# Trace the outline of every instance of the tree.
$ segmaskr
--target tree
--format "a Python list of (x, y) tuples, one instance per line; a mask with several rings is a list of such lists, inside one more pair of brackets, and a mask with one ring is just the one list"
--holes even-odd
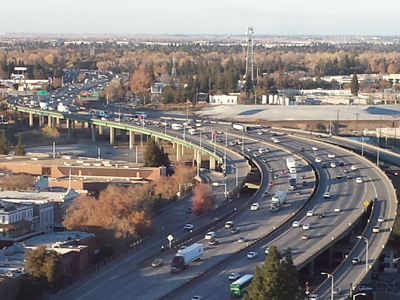
[(43, 135), (46, 136), (53, 138), (58, 138), (60, 135), (59, 131), (55, 128), (50, 126), (46, 126), (41, 129)]
[(131, 89), (132, 92), (136, 93), (140, 93), (144, 91), (146, 89), (150, 87), (152, 79), (151, 74), (145, 69), (143, 65), (142, 65), (131, 75), (129, 81), (129, 85)]
[(35, 186), (34, 176), (26, 174), (19, 174), (10, 176), (3, 177), (0, 181), (0, 188), (4, 190), (12, 190), (16, 191), (24, 189), (25, 190), (33, 190)]
[(213, 210), (215, 207), (215, 198), (212, 192), (211, 186), (209, 184), (201, 183), (194, 188), (192, 200), (193, 206), (193, 213), (197, 216), (209, 211)]
[(21, 135), (19, 135), (18, 142), (16, 146), (15, 147), (15, 155), (20, 156), (24, 156), (26, 152), (24, 146), (23, 148), (22, 139)]
[(168, 168), (170, 163), (167, 152), (165, 153), (163, 148), (158, 146), (153, 138), (150, 138), (147, 142), (144, 154), (144, 165), (148, 167), (152, 167), (165, 166)]
[(0, 137), (0, 154), (7, 155), (9, 152), (8, 142), (5, 137), (5, 132), (3, 129)]
[(32, 276), (37, 277), (42, 277), (46, 278), (48, 282), (54, 282), (60, 274), (60, 258), (57, 252), (53, 250), (49, 250), (42, 246), (36, 249), (28, 251), (25, 255), (25, 268)]
[(293, 264), (290, 248), (286, 249), (285, 254), (281, 255), (275, 246), (270, 246), (268, 250), (268, 254), (261, 268), (257, 266), (255, 270), (254, 278), (253, 279), (247, 290), (248, 294), (243, 297), (244, 300), (262, 300), (266, 299), (277, 300), (283, 299), (288, 300), (301, 300), (305, 298), (297, 279), (297, 270)]
[(351, 93), (356, 96), (358, 94), (359, 88), (359, 84), (357, 76), (356, 72), (355, 74), (354, 72), (351, 82), (350, 90), (351, 88)]

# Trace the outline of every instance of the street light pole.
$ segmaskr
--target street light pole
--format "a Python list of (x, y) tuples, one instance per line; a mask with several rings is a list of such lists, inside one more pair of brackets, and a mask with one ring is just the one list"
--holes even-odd
[(332, 274), (325, 272), (321, 272), (321, 275), (327, 275), (328, 278), (331, 278), (331, 300), (333, 300), (333, 296), (334, 282), (334, 278)]
[(357, 236), (358, 239), (364, 239), (364, 240), (366, 243), (366, 274), (368, 271), (368, 238), (361, 236)]
[(364, 293), (356, 293), (358, 294), (354, 294), (352, 299), (355, 300), (356, 297), (361, 295), (362, 296), (366, 296), (366, 294)]
[(364, 139), (362, 135), (361, 140), (362, 145), (361, 154), (362, 158), (363, 156), (364, 148), (363, 143), (364, 145)]
[(235, 169), (236, 177), (236, 188), (238, 185), (238, 168), (236, 166), (232, 165), (231, 167)]
[(219, 187), (217, 186), (223, 185), (225, 189), (224, 194), (226, 199), (227, 195), (227, 185), (226, 183), (212, 182), (212, 186)]

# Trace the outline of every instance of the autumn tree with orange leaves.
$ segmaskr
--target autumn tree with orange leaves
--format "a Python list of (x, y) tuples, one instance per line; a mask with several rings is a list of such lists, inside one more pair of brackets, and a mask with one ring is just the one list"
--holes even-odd
[(130, 86), (132, 92), (138, 94), (143, 92), (148, 88), (150, 88), (152, 77), (151, 77), (149, 72), (147, 71), (143, 65), (142, 65), (130, 76), (129, 83), (129, 88)]
[(192, 202), (193, 206), (193, 213), (197, 216), (209, 211), (213, 210), (215, 207), (215, 198), (213, 194), (212, 193), (212, 189), (210, 185), (208, 184), (200, 183), (200, 184), (196, 186), (193, 192)]

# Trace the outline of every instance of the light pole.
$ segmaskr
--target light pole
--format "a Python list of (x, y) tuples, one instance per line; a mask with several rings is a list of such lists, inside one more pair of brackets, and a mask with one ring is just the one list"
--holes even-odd
[(332, 274), (325, 272), (321, 272), (321, 275), (327, 275), (328, 278), (331, 278), (331, 300), (333, 300), (333, 296), (334, 282), (334, 278)]
[(219, 187), (217, 186), (223, 185), (225, 189), (224, 194), (226, 199), (227, 195), (227, 187), (226, 183), (212, 182), (212, 186)]
[(236, 177), (236, 188), (238, 185), (238, 168), (236, 166), (232, 165), (230, 166), (235, 169)]
[(332, 135), (332, 127), (331, 122), (332, 124), (331, 120), (331, 116), (329, 116), (330, 120), (329, 118), (329, 133), (331, 137)]
[(363, 156), (364, 148), (363, 143), (364, 145), (364, 139), (362, 135), (361, 140), (362, 145), (361, 154), (362, 158)]
[(356, 293), (358, 294), (354, 294), (352, 299), (355, 300), (356, 297), (361, 295), (362, 296), (366, 296), (366, 294), (364, 293)]
[(358, 239), (364, 239), (364, 240), (366, 243), (366, 274), (368, 271), (368, 238), (361, 236), (357, 236)]

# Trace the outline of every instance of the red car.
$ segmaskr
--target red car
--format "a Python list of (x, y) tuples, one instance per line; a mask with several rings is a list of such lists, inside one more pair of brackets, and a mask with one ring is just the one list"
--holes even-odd
[(273, 186), (274, 184), (273, 180), (272, 182), (271, 180), (268, 184), (268, 186)]
[(287, 171), (285, 170), (281, 170), (280, 173), (282, 175), (287, 173)]
[(303, 148), (300, 148), (300, 151), (303, 152), (305, 151), (305, 148), (301, 147)]

